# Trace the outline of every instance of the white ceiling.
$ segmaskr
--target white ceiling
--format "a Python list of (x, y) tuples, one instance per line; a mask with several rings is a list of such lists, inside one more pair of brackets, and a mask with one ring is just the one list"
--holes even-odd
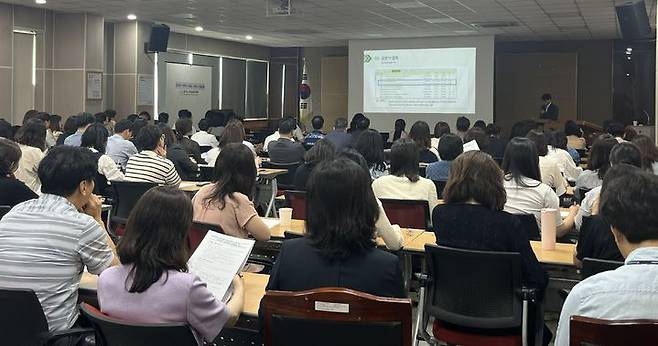
[[(488, 34), (503, 40), (548, 40), (607, 39), (620, 37), (614, 6), (628, 2), (628, 0), (291, 0), (293, 12), (290, 16), (268, 16), (268, 3), (275, 3), (282, 0), (48, 0), (46, 7), (54, 10), (97, 13), (112, 21), (123, 21), (128, 13), (135, 13), (139, 19), (170, 24), (173, 31), (230, 40), (245, 41), (245, 35), (253, 35), (254, 39), (251, 43), (280, 47), (291, 46), (311, 46), (344, 45), (348, 39), (381, 38), (402, 38), (431, 36)], [(515, 22), (517, 26), (501, 28), (479, 28), (472, 25), (479, 22)], [(645, 0), (651, 23), (654, 28), (656, 20), (656, 0)], [(11, 2), (28, 6), (36, 6), (33, 0), (8, 0)], [(192, 29), (199, 24), (205, 29), (201, 34)]]

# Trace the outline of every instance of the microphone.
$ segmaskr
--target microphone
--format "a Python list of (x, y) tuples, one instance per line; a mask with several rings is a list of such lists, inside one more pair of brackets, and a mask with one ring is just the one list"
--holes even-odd
[(643, 108), (643, 113), (644, 113), (647, 119), (647, 121), (646, 125), (649, 125), (651, 121), (651, 119), (649, 113), (645, 110)]

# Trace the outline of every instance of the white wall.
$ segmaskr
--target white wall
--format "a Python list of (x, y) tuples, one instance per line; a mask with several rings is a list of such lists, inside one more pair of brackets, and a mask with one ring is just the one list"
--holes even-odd
[[(476, 115), (467, 115), (472, 123), (480, 119), (489, 122), (493, 121), (494, 36), (470, 36), (468, 37), (441, 37), (406, 39), (356, 40), (349, 40), (349, 86), (348, 111), (351, 117), (354, 113), (362, 112), (363, 104), (363, 51), (373, 49), (404, 49), (472, 47), (477, 47), (476, 66)], [(392, 131), (395, 119), (401, 117), (407, 121), (407, 131), (415, 121), (422, 120), (429, 123), (431, 130), (437, 121), (447, 121), (453, 129), (456, 121), (460, 114), (378, 114), (365, 114), (370, 119), (372, 128), (382, 131)]]

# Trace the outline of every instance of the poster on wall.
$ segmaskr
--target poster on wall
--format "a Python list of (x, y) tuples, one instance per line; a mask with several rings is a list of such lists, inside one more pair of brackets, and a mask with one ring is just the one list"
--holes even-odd
[(87, 72), (86, 77), (86, 98), (89, 100), (102, 100), (102, 84), (103, 72)]
[(145, 75), (140, 75), (138, 78), (138, 106), (152, 106), (154, 103), (154, 77)]
[(167, 111), (171, 113), (175, 113), (182, 109), (187, 109), (192, 112), (193, 118), (193, 123), (197, 124), (200, 119), (204, 117), (206, 111), (211, 108), (212, 96), (212, 67), (173, 63), (167, 63), (166, 72), (166, 84), (163, 110)]

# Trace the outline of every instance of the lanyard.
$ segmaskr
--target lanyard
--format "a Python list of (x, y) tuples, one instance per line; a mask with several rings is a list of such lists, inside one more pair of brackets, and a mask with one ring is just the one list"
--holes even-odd
[(654, 265), (658, 265), (658, 260), (632, 260), (634, 261), (630, 261), (626, 262), (626, 265), (636, 265), (643, 264)]

